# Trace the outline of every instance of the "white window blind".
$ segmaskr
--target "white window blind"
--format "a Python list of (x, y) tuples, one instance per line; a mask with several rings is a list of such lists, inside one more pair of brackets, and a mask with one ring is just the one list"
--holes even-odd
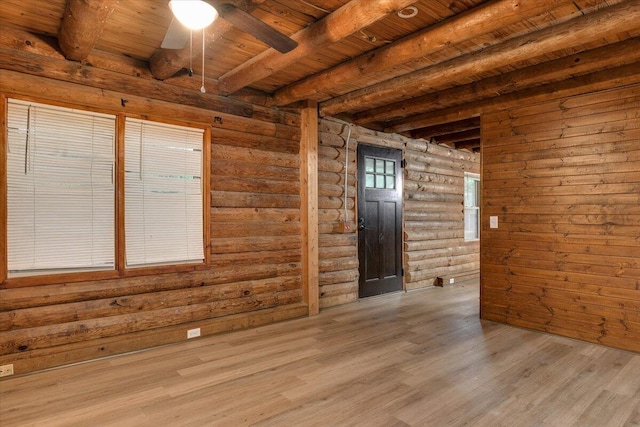
[(480, 218), (479, 213), (480, 199), (479, 176), (476, 174), (465, 173), (464, 180), (464, 214), (465, 240), (470, 241), (480, 239)]
[(203, 145), (203, 130), (127, 118), (125, 129), (125, 220), (126, 260), (127, 266), (137, 266), (197, 262), (204, 261), (203, 234), (202, 151)]
[(9, 277), (15, 276), (95, 269), (114, 269), (115, 252), (114, 211), (115, 207), (114, 174), (115, 144), (115, 116), (13, 100), (8, 101), (7, 186), (7, 232)]

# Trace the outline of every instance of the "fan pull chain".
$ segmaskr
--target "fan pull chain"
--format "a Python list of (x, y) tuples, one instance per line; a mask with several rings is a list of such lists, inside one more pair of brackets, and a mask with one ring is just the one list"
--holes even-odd
[(190, 38), (189, 40), (190, 44), (189, 67), (189, 76), (192, 77), (193, 75), (192, 63), (193, 55), (193, 30), (190, 30)]
[(205, 30), (203, 27), (202, 32), (202, 68), (201, 72), (202, 76), (202, 85), (200, 89), (201, 93), (206, 93), (205, 84), (204, 86), (205, 80)]

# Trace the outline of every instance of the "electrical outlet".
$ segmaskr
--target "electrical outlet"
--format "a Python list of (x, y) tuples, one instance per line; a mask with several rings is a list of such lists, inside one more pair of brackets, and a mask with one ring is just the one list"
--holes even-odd
[(191, 329), (187, 331), (187, 338), (189, 339), (193, 338), (200, 337), (201, 333), (201, 332), (200, 328), (194, 328), (196, 329)]
[(7, 364), (9, 365), (4, 365), (0, 366), (0, 377), (10, 376), (14, 374), (14, 371), (13, 364)]
[(454, 284), (455, 280), (454, 278), (450, 278), (449, 280), (449, 284)]

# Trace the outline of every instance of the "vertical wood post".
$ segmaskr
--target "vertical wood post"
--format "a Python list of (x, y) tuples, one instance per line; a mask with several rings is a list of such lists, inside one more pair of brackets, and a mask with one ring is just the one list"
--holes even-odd
[(302, 264), (303, 298), (308, 307), (309, 316), (319, 314), (319, 282), (318, 277), (319, 273), (318, 248), (318, 175), (317, 171), (318, 157), (318, 105), (316, 101), (307, 101), (301, 111), (301, 141), (300, 145), (301, 167), (301, 189)]
[(202, 177), (203, 205), (204, 249), (204, 262), (208, 267), (211, 262), (211, 187), (210, 183), (211, 179), (211, 162), (212, 140), (212, 135), (211, 126), (208, 126), (204, 132), (204, 140), (202, 164)]
[(115, 175), (116, 206), (115, 227), (116, 233), (115, 247), (116, 259), (115, 268), (120, 274), (124, 270), (126, 263), (125, 217), (125, 196), (124, 192), (125, 184), (125, 129), (126, 115), (123, 113), (118, 113), (116, 121), (116, 125), (117, 131), (115, 144), (116, 158), (115, 166), (116, 170)]

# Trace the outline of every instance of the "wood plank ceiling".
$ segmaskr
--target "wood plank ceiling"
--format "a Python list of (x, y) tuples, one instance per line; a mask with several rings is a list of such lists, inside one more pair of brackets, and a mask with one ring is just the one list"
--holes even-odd
[[(0, 4), (0, 46), (5, 54), (10, 50), (35, 51), (34, 35), (70, 60), (150, 80), (156, 79), (197, 89), (204, 69), (208, 93), (201, 96), (244, 99), (285, 108), (304, 100), (318, 100), (321, 115), (337, 116), (373, 129), (395, 132), (465, 149), (480, 149), (479, 111), (495, 101), (498, 95), (513, 94), (549, 83), (607, 70), (610, 77), (640, 69), (640, 0), (227, 0), (296, 40), (300, 45), (288, 54), (279, 53), (220, 18), (205, 30), (204, 68), (200, 31), (195, 33), (193, 49), (170, 50), (159, 48), (173, 17), (165, 0), (3, 0)], [(28, 68), (4, 63), (4, 67), (29, 72)], [(185, 77), (191, 61), (194, 77)], [(414, 7), (418, 14), (406, 19), (399, 16), (411, 14)], [(54, 56), (52, 52), (40, 49), (37, 53)]]

